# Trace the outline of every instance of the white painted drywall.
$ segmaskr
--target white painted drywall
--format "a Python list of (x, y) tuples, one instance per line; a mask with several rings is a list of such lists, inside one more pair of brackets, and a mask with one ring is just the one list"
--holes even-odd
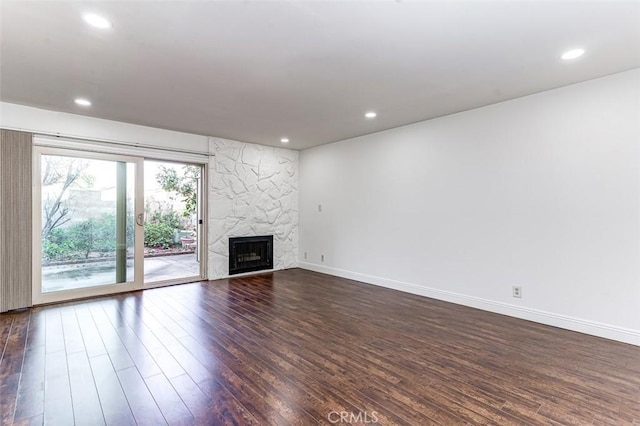
[[(639, 206), (640, 102), (640, 70), (634, 70), (457, 114), (302, 151), (300, 162), (300, 266), (632, 343), (640, 344), (640, 210)], [(523, 298), (512, 298), (512, 285), (523, 287)]]
[(208, 142), (206, 136), (192, 134), (108, 120), (8, 103), (0, 101), (0, 127), (7, 129), (26, 131), (36, 134), (55, 135), (90, 140), (129, 144), (150, 147), (175, 149), (187, 152), (208, 154)]
[(229, 276), (228, 242), (231, 237), (274, 235), (274, 269), (283, 269), (295, 267), (297, 262), (298, 242), (298, 151), (257, 145), (216, 138), (211, 138), (210, 145), (211, 154), (209, 172), (209, 279), (215, 279)]

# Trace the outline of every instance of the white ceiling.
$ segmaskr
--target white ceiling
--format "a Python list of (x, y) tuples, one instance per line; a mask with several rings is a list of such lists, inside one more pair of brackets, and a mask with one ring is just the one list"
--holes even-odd
[[(478, 1), (278, 2), (148, 1), (1, 1), (0, 97), (2, 101), (199, 134), (278, 146), (281, 136), (290, 137), (290, 148), (300, 149), (403, 125), (614, 73), (640, 67), (640, 2), (604, 1), (536, 2)], [(97, 30), (86, 25), (81, 17), (86, 11), (102, 14), (114, 24), (110, 30)], [(584, 46), (587, 54), (572, 63), (564, 63), (558, 58), (565, 50)], [(76, 107), (72, 99), (82, 96), (94, 102), (91, 108)], [(375, 109), (379, 116), (373, 120), (364, 119), (364, 112)]]

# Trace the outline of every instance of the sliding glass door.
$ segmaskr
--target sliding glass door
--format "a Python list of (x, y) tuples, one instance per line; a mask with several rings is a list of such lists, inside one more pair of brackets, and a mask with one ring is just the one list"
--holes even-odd
[(201, 255), (203, 248), (201, 235), (202, 221), (202, 205), (200, 198), (203, 169), (201, 165), (173, 161), (145, 160), (144, 165), (145, 186), (144, 281), (147, 286), (162, 284), (200, 280), (202, 275)]
[(44, 303), (105, 294), (142, 288), (143, 278), (143, 158), (42, 147), (36, 147), (35, 152), (34, 224), (37, 235), (34, 239), (34, 303)]

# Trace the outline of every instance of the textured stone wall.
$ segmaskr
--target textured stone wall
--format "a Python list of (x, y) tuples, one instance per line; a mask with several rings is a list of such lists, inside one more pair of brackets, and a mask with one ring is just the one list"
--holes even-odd
[(274, 235), (274, 270), (295, 267), (297, 263), (298, 243), (298, 151), (289, 150), (215, 138), (210, 138), (209, 143), (210, 156), (209, 174), (209, 278), (214, 279), (228, 276), (228, 238), (233, 237), (264, 235)]

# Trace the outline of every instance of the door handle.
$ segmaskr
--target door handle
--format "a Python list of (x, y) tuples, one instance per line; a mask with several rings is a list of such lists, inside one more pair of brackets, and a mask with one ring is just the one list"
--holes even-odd
[(141, 213), (136, 216), (136, 222), (138, 226), (143, 226), (144, 220), (144, 215), (145, 214)]

